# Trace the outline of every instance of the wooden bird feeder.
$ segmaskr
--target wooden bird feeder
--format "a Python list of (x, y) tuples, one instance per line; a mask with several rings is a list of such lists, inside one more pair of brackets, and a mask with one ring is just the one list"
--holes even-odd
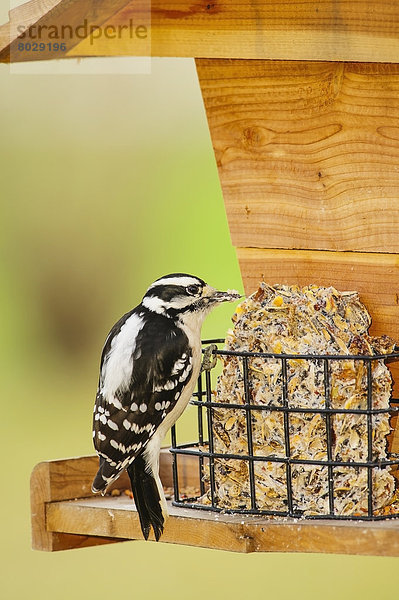
[[(341, 290), (357, 290), (373, 317), (372, 335), (399, 335), (399, 6), (390, 0), (347, 2), (343, 0), (306, 0), (300, 3), (256, 0), (174, 0), (152, 0), (149, 14), (144, 0), (32, 0), (10, 12), (10, 22), (0, 27), (0, 62), (11, 62), (95, 56), (143, 56), (138, 29), (133, 37), (129, 25), (141, 14), (151, 34), (148, 56), (194, 57), (207, 115), (232, 238), (237, 251), (246, 293), (252, 292), (260, 280), (272, 283), (332, 285)], [(387, 555), (399, 556), (399, 520), (370, 523), (315, 521), (301, 523), (220, 515), (173, 508), (162, 541), (241, 551), (297, 551)], [(97, 464), (94, 456), (38, 464), (32, 475), (33, 548), (53, 550), (141, 538), (137, 515), (129, 498), (93, 497), (89, 489)], [(67, 35), (56, 53), (51, 50), (55, 27), (70, 26), (75, 31), (81, 25), (124, 34), (93, 39)], [(164, 485), (171, 485), (171, 458), (167, 452), (162, 454), (161, 469)], [(35, 53), (25, 42), (36, 42), (39, 25), (44, 50)], [(180, 465), (180, 481), (190, 480), (190, 459)], [(399, 397), (399, 365), (390, 367), (396, 383), (394, 396)], [(399, 448), (399, 432), (394, 432), (392, 449)]]

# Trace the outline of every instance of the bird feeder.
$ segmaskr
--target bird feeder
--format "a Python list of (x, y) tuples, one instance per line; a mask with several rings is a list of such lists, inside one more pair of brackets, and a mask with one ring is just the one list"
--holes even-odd
[[(287, 284), (333, 286), (341, 290), (357, 290), (373, 317), (372, 334), (398, 336), (399, 308), (399, 41), (399, 7), (388, 0), (381, 0), (370, 9), (370, 3), (325, 0), (291, 3), (252, 1), (152, 0), (149, 14), (145, 13), (146, 3), (123, 0), (35, 0), (10, 11), (10, 22), (0, 27), (0, 62), (16, 62), (95, 56), (143, 56), (140, 40), (144, 30), (135, 28), (138, 13), (147, 14), (151, 35), (148, 56), (194, 57), (216, 159), (232, 240), (237, 252), (246, 293), (252, 292), (260, 281)], [(161, 541), (240, 551), (292, 551), (387, 555), (399, 555), (399, 523), (395, 520), (372, 522), (299, 521), (197, 511), (173, 506)], [(31, 480), (33, 547), (44, 550), (57, 550), (141, 538), (138, 518), (129, 497), (93, 497), (89, 488), (98, 463), (94, 456), (41, 463), (34, 469)], [(179, 459), (179, 484), (193, 482), (193, 458), (187, 455)], [(161, 458), (161, 477), (165, 486), (172, 486), (172, 454), (164, 451)], [(80, 37), (67, 35), (54, 52), (54, 28), (81, 32)], [(396, 385), (393, 397), (399, 397), (399, 367), (393, 363), (391, 369)], [(392, 451), (399, 451), (399, 431), (392, 433)], [(32, 52), (40, 26), (42, 45)]]

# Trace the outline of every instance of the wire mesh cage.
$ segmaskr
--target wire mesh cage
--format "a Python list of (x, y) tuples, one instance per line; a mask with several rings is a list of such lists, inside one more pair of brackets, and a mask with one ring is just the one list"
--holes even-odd
[[(195, 407), (197, 436), (195, 441), (183, 444), (178, 442), (175, 426), (172, 430), (172, 443), (174, 487), (174, 505), (196, 509), (232, 513), (315, 519), (349, 519), (376, 520), (399, 517), (399, 455), (392, 451), (393, 431), (399, 409), (399, 400), (391, 398), (389, 385), (388, 400), (384, 403), (379, 402), (375, 373), (385, 364), (399, 359), (399, 352), (383, 355), (298, 355), (230, 351), (219, 349), (224, 340), (206, 340), (203, 345), (213, 343), (213, 354), (223, 360), (234, 360), (238, 363), (237, 374), (243, 392), (238, 401), (227, 402), (218, 398), (218, 370), (206, 370), (199, 377), (197, 390), (190, 403)], [(273, 366), (278, 393), (266, 404), (256, 394), (254, 359)], [(295, 367), (299, 362), (318, 379), (313, 403), (299, 404), (293, 391), (298, 385)], [(349, 364), (357, 379), (356, 402), (336, 402), (336, 380), (337, 364), (341, 374)], [(195, 488), (188, 491), (179, 488), (179, 461), (189, 461), (194, 474)]]

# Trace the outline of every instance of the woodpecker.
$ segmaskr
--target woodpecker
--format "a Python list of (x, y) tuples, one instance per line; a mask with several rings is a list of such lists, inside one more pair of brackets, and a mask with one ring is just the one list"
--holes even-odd
[(175, 273), (158, 278), (147, 290), (140, 304), (122, 317), (113, 327), (107, 337), (102, 351), (99, 381), (93, 416), (93, 442), (99, 458), (99, 468), (94, 480), (92, 490), (104, 494), (108, 486), (126, 469), (129, 476), (144, 539), (148, 539), (152, 526), (157, 542), (163, 532), (167, 509), (165, 497), (159, 475), (159, 454), (162, 440), (169, 429), (181, 415), (191, 398), (201, 367), (201, 326), (207, 314), (219, 303), (237, 300), (241, 295), (234, 291), (220, 292), (208, 285), (200, 278), (182, 273)]

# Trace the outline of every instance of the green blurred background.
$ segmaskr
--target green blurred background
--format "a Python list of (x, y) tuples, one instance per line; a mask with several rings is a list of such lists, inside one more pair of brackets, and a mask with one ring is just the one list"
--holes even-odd
[[(2, 459), (0, 594), (4, 599), (137, 598), (183, 599), (265, 597), (308, 599), (385, 599), (398, 597), (395, 570), (399, 561), (387, 558), (286, 554), (243, 555), (163, 544), (135, 542), (50, 554), (30, 550), (29, 477), (34, 464), (43, 460), (91, 453), (91, 415), (97, 380), (99, 356), (105, 336), (115, 320), (138, 302), (147, 285), (160, 275), (179, 270), (197, 274), (216, 286), (243, 289), (235, 252), (231, 245), (207, 124), (192, 60), (154, 59), (150, 76), (11, 75), (7, 66), (0, 67), (1, 262), (2, 380), (2, 404), (1, 429)], [(217, 309), (204, 325), (204, 336), (223, 336), (230, 323), (231, 305)], [(188, 440), (193, 432), (188, 412), (179, 430)]]

